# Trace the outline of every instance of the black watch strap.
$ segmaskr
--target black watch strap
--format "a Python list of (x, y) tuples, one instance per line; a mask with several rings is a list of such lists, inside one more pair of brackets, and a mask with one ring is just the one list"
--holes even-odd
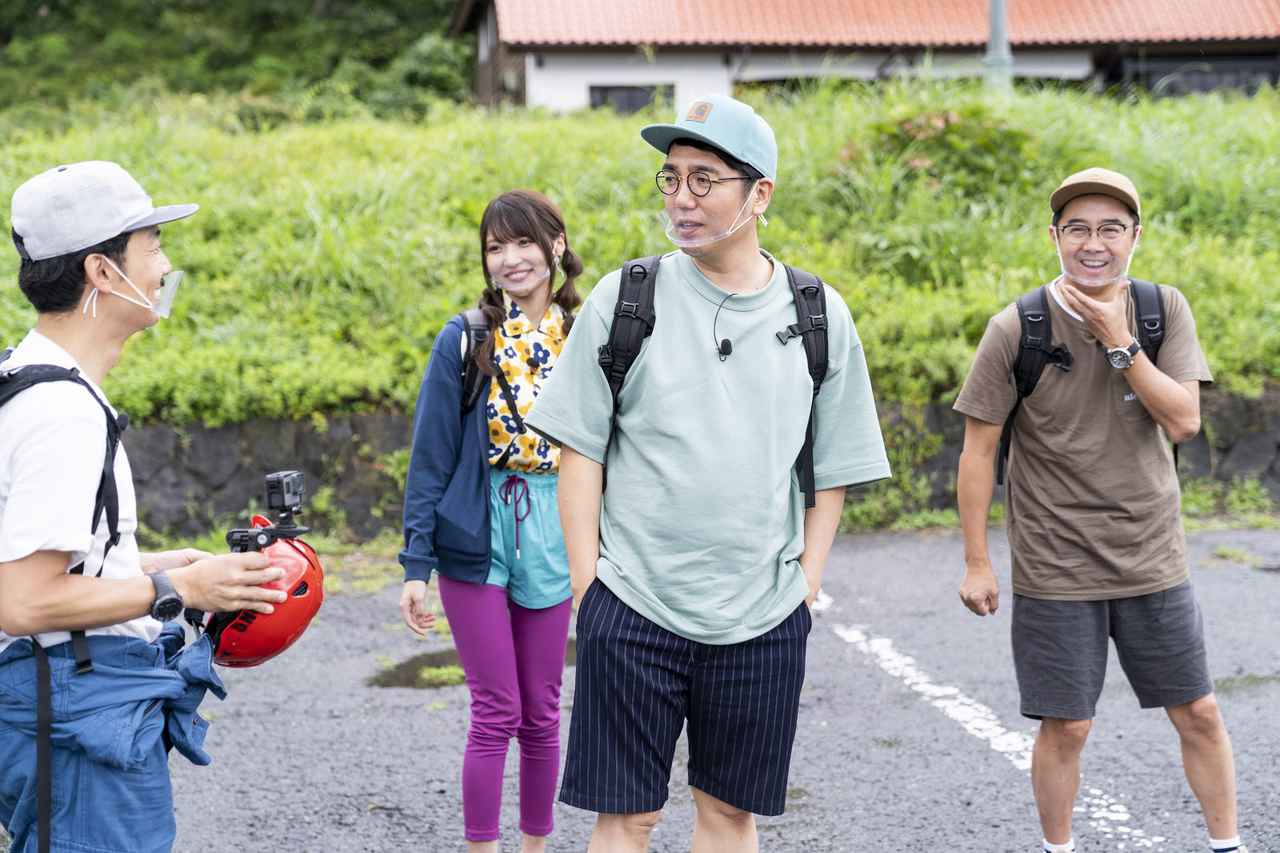
[(155, 596), (151, 609), (151, 616), (160, 621), (171, 621), (181, 615), (184, 609), (183, 600), (165, 571), (157, 571), (149, 575), (155, 589)]

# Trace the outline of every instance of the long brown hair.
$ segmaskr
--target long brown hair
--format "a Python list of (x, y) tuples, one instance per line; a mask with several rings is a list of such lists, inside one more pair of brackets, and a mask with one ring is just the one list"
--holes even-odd
[[(530, 190), (514, 190), (499, 195), (488, 204), (483, 214), (479, 230), (482, 268), (487, 284), (478, 302), (491, 330), (500, 328), (505, 315), (502, 291), (492, 282), (485, 262), (487, 241), (509, 242), (522, 238), (533, 240), (540, 248), (551, 274), (552, 301), (564, 310), (564, 332), (568, 333), (574, 321), (574, 311), (583, 302), (574, 283), (583, 270), (582, 261), (572, 250), (561, 212), (556, 205), (540, 193)], [(482, 373), (492, 376), (493, 334), (480, 346), (476, 347), (473, 357)], [(557, 289), (554, 244), (560, 234), (565, 234), (565, 248), (560, 261), (565, 278)]]

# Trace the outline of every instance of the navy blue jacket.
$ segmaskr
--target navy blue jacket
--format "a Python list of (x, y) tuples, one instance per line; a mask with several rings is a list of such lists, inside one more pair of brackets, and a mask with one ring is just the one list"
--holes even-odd
[(405, 570), (405, 580), (429, 580), (432, 570), (456, 580), (483, 584), (488, 578), (490, 563), (488, 432), (486, 409), (490, 379), (486, 379), (479, 401), (465, 416), (461, 415), (463, 320), (459, 315), (450, 320), (436, 338), (415, 409), (414, 437), (405, 490), (404, 513), (404, 548), (398, 557)]

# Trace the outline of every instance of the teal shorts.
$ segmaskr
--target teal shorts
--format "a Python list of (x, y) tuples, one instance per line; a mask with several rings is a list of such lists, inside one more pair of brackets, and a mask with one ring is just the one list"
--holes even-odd
[(529, 474), (491, 468), (490, 488), (491, 569), (486, 583), (506, 588), (512, 601), (526, 609), (543, 609), (557, 605), (571, 597), (567, 552), (564, 543), (557, 503), (557, 476), (553, 474)]

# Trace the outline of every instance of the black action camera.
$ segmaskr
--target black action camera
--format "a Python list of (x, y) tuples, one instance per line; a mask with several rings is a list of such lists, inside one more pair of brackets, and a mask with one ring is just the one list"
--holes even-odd
[(231, 530), (227, 533), (226, 540), (232, 552), (259, 551), (279, 540), (297, 538), (310, 530), (295, 524), (294, 515), (300, 512), (305, 495), (304, 475), (297, 471), (283, 471), (269, 474), (265, 477), (267, 510), (276, 516), (273, 526)]
[(284, 471), (268, 474), (265, 479), (266, 487), (267, 507), (269, 511), (295, 513), (300, 511), (304, 497), (304, 475), (299, 471)]

